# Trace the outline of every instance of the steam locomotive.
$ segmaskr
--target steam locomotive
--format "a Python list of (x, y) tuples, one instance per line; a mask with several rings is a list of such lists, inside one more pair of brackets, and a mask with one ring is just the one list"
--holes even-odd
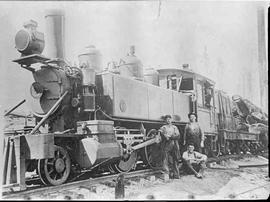
[[(233, 112), (238, 111), (240, 115), (243, 104), (241, 97), (235, 97), (235, 103), (223, 92), (215, 89), (215, 83), (208, 78), (194, 72), (185, 64), (183, 68), (149, 69), (143, 70), (142, 62), (135, 56), (135, 46), (131, 47), (128, 55), (121, 59), (119, 63), (109, 62), (107, 68), (103, 69), (101, 65), (101, 53), (93, 46), (88, 46), (85, 52), (79, 55), (79, 67), (70, 66), (63, 58), (63, 41), (62, 36), (63, 14), (55, 11), (45, 16), (51, 39), (48, 43), (51, 57), (41, 55), (45, 45), (43, 33), (37, 31), (37, 23), (32, 20), (24, 24), (24, 29), (17, 33), (15, 39), (16, 49), (21, 53), (21, 57), (15, 60), (21, 67), (31, 72), (35, 81), (30, 87), (28, 101), (36, 118), (36, 125), (32, 127), (25, 127), (21, 130), (5, 131), (4, 160), (4, 176), (3, 183), (6, 187), (17, 183), (21, 189), (25, 189), (25, 172), (36, 171), (43, 183), (47, 185), (59, 185), (66, 182), (70, 177), (86, 171), (106, 170), (112, 173), (121, 172), (127, 172), (135, 168), (138, 163), (155, 168), (161, 168), (162, 154), (160, 146), (161, 137), (157, 130), (164, 124), (163, 116), (171, 113), (175, 125), (179, 128), (181, 134), (183, 134), (185, 125), (188, 121), (188, 112), (197, 112), (199, 122), (206, 136), (205, 143), (205, 153), (209, 156), (217, 156), (221, 154), (245, 152), (256, 152), (260, 148), (265, 148), (260, 141), (260, 131), (248, 131), (238, 130)], [(265, 123), (266, 131), (268, 136), (268, 127)], [(180, 137), (179, 142), (181, 146), (183, 141)], [(269, 117), (264, 114), (264, 120)]]

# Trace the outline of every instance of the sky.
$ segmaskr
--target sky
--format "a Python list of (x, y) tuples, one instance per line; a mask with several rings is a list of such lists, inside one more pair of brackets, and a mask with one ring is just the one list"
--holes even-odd
[[(257, 7), (267, 5), (267, 2), (241, 1), (189, 1), (164, 0), (160, 1), (98, 1), (38, 2), (31, 1), (19, 2), (14, 1), (10, 2), (0, 1), (0, 63), (2, 72), (0, 76), (1, 94), (0, 101), (2, 110), (8, 108), (24, 99), (26, 92), (33, 81), (32, 75), (11, 61), (21, 56), (15, 49), (14, 38), (16, 32), (20, 30), (25, 21), (32, 19), (38, 22), (38, 30), (45, 33), (45, 9), (63, 9), (65, 13), (65, 47), (66, 59), (73, 64), (78, 64), (78, 54), (88, 45), (94, 45), (101, 51), (104, 68), (111, 60), (118, 61), (128, 53), (129, 45), (136, 45), (136, 56), (142, 61), (144, 68), (150, 67), (157, 68), (176, 68), (188, 63), (193, 70), (214, 80), (218, 89), (222, 89), (230, 95), (238, 94), (248, 99), (260, 106), (258, 60)], [(26, 106), (22, 106), (22, 110), (26, 110)], [(44, 53), (46, 56), (46, 46)]]

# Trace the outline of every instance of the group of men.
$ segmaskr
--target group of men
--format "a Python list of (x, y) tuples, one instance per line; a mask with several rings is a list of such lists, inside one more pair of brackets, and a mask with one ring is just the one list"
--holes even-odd
[[(189, 174), (194, 174), (198, 178), (203, 178), (203, 172), (206, 167), (205, 163), (207, 159), (207, 156), (201, 153), (204, 146), (204, 135), (197, 121), (197, 115), (194, 113), (189, 113), (188, 115), (190, 122), (185, 126), (185, 130), (183, 136), (183, 146), (185, 147), (186, 151), (183, 152), (182, 157), (183, 162), (182, 167), (183, 171)], [(164, 156), (163, 161), (163, 171), (171, 177), (169, 178), (180, 179), (179, 168), (179, 159), (181, 158), (180, 151), (179, 141), (180, 137), (180, 133), (177, 127), (172, 124), (172, 118), (170, 115), (166, 115), (164, 118), (166, 122), (166, 125), (162, 126), (159, 131), (161, 134), (162, 140), (161, 142)]]

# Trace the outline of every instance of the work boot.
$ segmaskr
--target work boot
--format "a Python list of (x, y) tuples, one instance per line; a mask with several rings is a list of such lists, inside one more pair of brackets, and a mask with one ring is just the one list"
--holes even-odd
[(195, 175), (198, 179), (202, 179), (203, 178), (201, 174), (199, 173)]
[(174, 175), (174, 177), (172, 178), (176, 179), (180, 179), (180, 176), (178, 175)]

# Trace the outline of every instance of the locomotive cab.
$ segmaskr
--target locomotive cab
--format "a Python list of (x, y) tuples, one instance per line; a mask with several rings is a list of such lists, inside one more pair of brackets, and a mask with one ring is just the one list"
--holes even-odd
[(209, 113), (213, 110), (214, 102), (214, 97), (213, 99), (214, 91), (214, 82), (209, 79), (198, 74), (193, 72), (192, 70), (188, 68), (188, 65), (183, 65), (183, 69), (173, 68), (175, 69), (159, 69), (160, 86), (164, 88), (173, 90), (179, 92), (183, 93), (190, 96), (190, 111), (193, 111), (197, 113), (199, 108), (199, 113), (202, 111)]
[[(190, 69), (188, 68), (188, 64), (184, 64), (182, 69), (175, 68), (169, 69), (158, 69), (160, 81), (160, 86), (163, 88), (170, 89), (179, 92), (183, 93), (190, 96), (190, 111), (198, 113), (198, 119), (202, 118), (202, 122), (206, 118), (210, 124), (210, 125), (203, 124), (204, 129), (209, 132), (215, 130), (214, 105), (215, 105), (214, 100), (214, 82), (207, 78), (199, 74), (195, 73)], [(199, 113), (201, 116), (200, 118)]]
[[(182, 69), (178, 68), (170, 69), (162, 69), (158, 70), (160, 79), (159, 82), (161, 87), (175, 91), (189, 96), (189, 111), (197, 113), (198, 120), (201, 127), (204, 132), (206, 138), (207, 150), (213, 151), (212, 156), (216, 151), (218, 154), (218, 149), (216, 144), (217, 136), (217, 127), (218, 123), (216, 117), (217, 117), (216, 113), (214, 93), (214, 87), (215, 83), (211, 80), (201, 75), (194, 72), (190, 69), (188, 64), (184, 64)], [(206, 151), (207, 155), (209, 153)], [(184, 115), (187, 116), (188, 114)]]

